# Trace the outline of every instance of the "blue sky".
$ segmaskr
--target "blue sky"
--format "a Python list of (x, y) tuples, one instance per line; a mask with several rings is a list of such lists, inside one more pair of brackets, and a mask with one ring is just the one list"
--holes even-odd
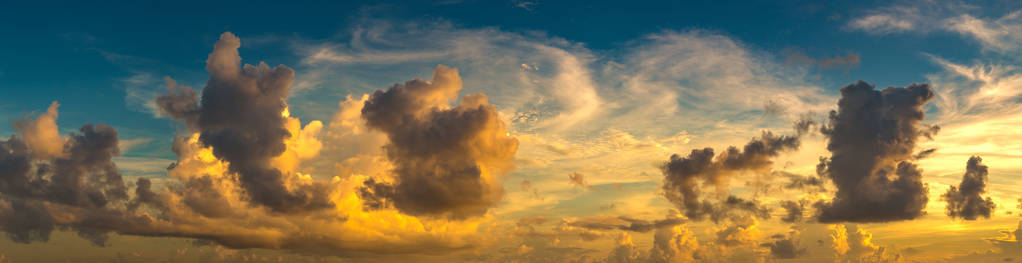
[[(202, 67), (208, 47), (222, 31), (230, 31), (249, 39), (242, 48), (246, 62), (265, 61), (270, 64), (296, 65), (298, 61), (292, 40), (345, 42), (361, 19), (381, 19), (409, 22), (443, 20), (462, 28), (495, 28), (502, 31), (553, 36), (582, 45), (596, 52), (601, 59), (611, 59), (625, 55), (618, 51), (645, 35), (674, 30), (708, 30), (732, 37), (754, 50), (761, 50), (783, 61), (786, 53), (800, 52), (816, 60), (857, 54), (862, 60), (861, 66), (846, 69), (816, 70), (821, 86), (833, 90), (861, 78), (883, 87), (925, 81), (924, 75), (937, 69), (924, 54), (936, 54), (953, 61), (967, 61), (984, 55), (975, 48), (961, 48), (975, 44), (951, 33), (918, 35), (895, 35), (875, 37), (846, 28), (849, 18), (866, 12), (876, 5), (853, 1), (822, 3), (814, 1), (794, 1), (779, 3), (772, 1), (715, 1), (691, 3), (636, 2), (626, 4), (612, 1), (584, 3), (554, 2), (444, 1), (429, 3), (326, 1), (281, 6), (266, 2), (224, 2), (213, 3), (10, 3), (3, 13), (0, 33), (9, 36), (0, 52), (6, 63), (0, 66), (0, 84), (8, 95), (1, 98), (6, 119), (17, 118), (26, 111), (42, 111), (50, 101), (59, 100), (65, 109), (60, 122), (66, 125), (89, 122), (107, 123), (119, 127), (126, 137), (164, 135), (173, 125), (142, 112), (125, 110), (125, 81), (143, 72), (156, 79), (169, 76), (197, 86), (204, 80)], [(164, 149), (170, 144), (165, 140), (154, 142)], [(402, 79), (380, 80), (385, 85)], [(13, 132), (8, 126), (0, 129), (6, 134)], [(343, 98), (343, 94), (334, 94), (331, 99)]]
[[(103, 123), (116, 127), (124, 153), (114, 161), (127, 178), (152, 178), (157, 186), (173, 186), (182, 175), (167, 166), (206, 154), (198, 141), (183, 143), (195, 152), (174, 153), (174, 137), (187, 138), (195, 129), (164, 115), (153, 101), (166, 92), (166, 78), (201, 91), (211, 75), (205, 68), (214, 45), (229, 32), (241, 39), (240, 54), (243, 64), (284, 65), (296, 71), (287, 102), (289, 115), (301, 124), (292, 134), (324, 145), (286, 171), (324, 181), (382, 177), (393, 181), (393, 161), (380, 149), (389, 142), (381, 131), (366, 128), (359, 110), (369, 94), (415, 78), (428, 80), (445, 71), (436, 65), (452, 66), (465, 86), (444, 110), (468, 94), (483, 93), (518, 146), (510, 161), (515, 168), (496, 177), (506, 195), (482, 217), (456, 222), (406, 214), (399, 210), (363, 211), (338, 205), (338, 210), (392, 222), (405, 222), (464, 230), (451, 235), (412, 231), (408, 240), (466, 242), (461, 233), (511, 237), (458, 256), (461, 260), (491, 251), (549, 252), (564, 246), (589, 248), (600, 259), (623, 242), (618, 230), (583, 229), (572, 222), (609, 222), (626, 215), (651, 220), (681, 215), (660, 191), (665, 178), (660, 166), (674, 153), (685, 155), (694, 149), (739, 146), (767, 132), (790, 135), (793, 121), (811, 119), (822, 124), (841, 96), (838, 89), (862, 79), (881, 88), (929, 82), (937, 96), (921, 109), (927, 114), (921, 125), (941, 125), (942, 131), (912, 149), (937, 148), (935, 155), (917, 160), (930, 187), (926, 214), (915, 221), (857, 225), (878, 235), (860, 249), (873, 251), (886, 246), (923, 249), (921, 260), (947, 259), (1001, 246), (982, 241), (1017, 226), (1017, 215), (1000, 214), (992, 220), (964, 223), (946, 218), (940, 194), (960, 180), (966, 159), (979, 154), (992, 169), (989, 193), (1005, 214), (1014, 209), (1021, 192), (1014, 187), (1022, 178), (1022, 143), (1013, 134), (1022, 117), (1022, 3), (1015, 1), (648, 1), (446, 1), (315, 1), (288, 3), (261, 1), (75, 3), (58, 1), (3, 3), (0, 18), (0, 118), (13, 122), (41, 115), (53, 101), (59, 101), (59, 134), (69, 134), (85, 123)], [(805, 135), (800, 149), (768, 159), (769, 167), (731, 177), (714, 197), (736, 195), (776, 207), (773, 221), (750, 221), (762, 234), (733, 252), (730, 261), (743, 261), (742, 253), (766, 254), (755, 244), (776, 233), (822, 239), (845, 230), (846, 224), (780, 224), (780, 202), (793, 198), (810, 201), (831, 200), (834, 186), (821, 193), (772, 190), (778, 171), (812, 175), (820, 158), (829, 155), (826, 134)], [(749, 221), (693, 222), (688, 224), (707, 248), (721, 244), (711, 238)], [(941, 242), (922, 242), (926, 237), (909, 233), (921, 225), (964, 232), (947, 232)], [(517, 220), (538, 216), (554, 221), (523, 235)], [(95, 254), (131, 253), (134, 247), (115, 246), (100, 253), (84, 244), (73, 248)], [(358, 221), (344, 227), (389, 233), (396, 230)], [(640, 248), (650, 248), (653, 232), (631, 233)], [(3, 138), (19, 132), (11, 125), (0, 125)], [(295, 138), (286, 154), (304, 149)], [(348, 195), (362, 183), (343, 182)], [(585, 180), (566, 179), (566, 174), (585, 174)], [(268, 249), (252, 253), (271, 256), (281, 251)], [(317, 229), (319, 223), (288, 222)], [(356, 248), (340, 246), (339, 251), (363, 253)], [(145, 253), (166, 252), (152, 244)], [(258, 215), (280, 220), (279, 213)], [(534, 236), (556, 236), (556, 242)], [(847, 229), (844, 235), (866, 234)], [(804, 262), (822, 259), (816, 253)]]

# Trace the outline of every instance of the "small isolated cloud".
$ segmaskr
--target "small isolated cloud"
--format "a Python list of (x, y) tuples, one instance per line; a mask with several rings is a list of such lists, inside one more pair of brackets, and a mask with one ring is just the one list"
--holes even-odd
[(951, 186), (941, 197), (947, 204), (946, 211), (948, 215), (953, 218), (960, 218), (966, 220), (975, 220), (979, 217), (990, 218), (996, 206), (990, 197), (983, 197), (988, 179), (988, 167), (982, 164), (982, 159), (977, 156), (973, 156), (968, 160), (965, 173), (959, 186)]
[(583, 189), (591, 189), (592, 187), (586, 180), (584, 175), (580, 173), (576, 172), (573, 172), (567, 175), (572, 185)]

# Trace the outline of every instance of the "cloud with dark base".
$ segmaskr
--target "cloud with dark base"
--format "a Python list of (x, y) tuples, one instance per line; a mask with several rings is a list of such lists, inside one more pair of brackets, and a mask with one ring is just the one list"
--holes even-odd
[(201, 105), (196, 106), (196, 93), (189, 88), (176, 86), (172, 81), (167, 82), (169, 93), (155, 99), (162, 112), (185, 123), (189, 129), (200, 132), (199, 139), (204, 145), (212, 147), (214, 155), (228, 163), (231, 171), (236, 173), (246, 192), (254, 202), (268, 207), (276, 211), (289, 212), (327, 208), (330, 204), (327, 198), (327, 187), (322, 184), (311, 184), (289, 187), (285, 182), (289, 176), (271, 164), (272, 159), (283, 154), (286, 149), (285, 140), (293, 136), (286, 127), (287, 100), (290, 87), (294, 80), (294, 71), (283, 65), (272, 68), (264, 63), (242, 66), (238, 49), (241, 45), (240, 39), (229, 32), (222, 34), (206, 62), (206, 70), (211, 74), (201, 95)]
[(727, 181), (733, 174), (744, 171), (751, 171), (762, 172), (771, 167), (773, 158), (783, 152), (797, 149), (800, 144), (799, 138), (790, 136), (777, 136), (769, 132), (764, 132), (760, 138), (754, 138), (741, 149), (732, 146), (719, 155), (715, 156), (713, 148), (695, 149), (686, 157), (675, 154), (661, 168), (664, 175), (663, 193), (668, 200), (682, 210), (686, 217), (695, 220), (703, 219), (707, 215), (712, 215), (715, 222), (734, 208), (745, 210), (757, 215), (770, 215), (752, 200), (745, 200), (732, 196), (718, 204), (707, 200), (701, 200), (701, 191), (700, 182), (704, 185), (713, 186), (718, 190), (726, 189)]
[(946, 213), (953, 218), (959, 218), (967, 220), (975, 220), (982, 216), (984, 218), (990, 218), (996, 206), (996, 205), (990, 197), (983, 198), (981, 195), (986, 192), (986, 186), (988, 178), (988, 167), (982, 164), (982, 159), (977, 156), (972, 156), (967, 162), (966, 171), (958, 187), (952, 186), (941, 196), (943, 200), (947, 202)]
[(457, 98), (463, 85), (457, 69), (440, 65), (434, 70), (432, 82), (418, 79), (395, 85), (386, 90), (379, 90), (370, 96), (362, 110), (362, 116), (368, 127), (385, 133), (390, 142), (384, 147), (388, 157), (395, 165), (396, 180), (392, 183), (366, 181), (366, 189), (361, 196), (373, 204), (389, 202), (400, 211), (413, 215), (446, 216), (453, 218), (465, 218), (483, 215), (501, 200), (504, 191), (500, 179), (513, 169), (513, 158), (518, 146), (518, 141), (509, 135), (494, 106), (488, 103), (488, 98), (482, 94), (473, 94), (462, 97), (460, 105), (452, 107), (448, 104)]
[(877, 91), (874, 86), (863, 81), (859, 81), (840, 89), (841, 97), (836, 111), (831, 111), (828, 125), (820, 129), (828, 140), (827, 148), (832, 154), (829, 159), (821, 159), (820, 172), (838, 188), (833, 200), (820, 202), (815, 205), (818, 211), (818, 220), (822, 222), (882, 222), (913, 219), (922, 215), (928, 199), (926, 186), (922, 181), (921, 170), (912, 162), (917, 140), (920, 136), (929, 137), (937, 130), (936, 126), (926, 127), (921, 125), (925, 115), (923, 106), (934, 97), (934, 93), (928, 84), (912, 84), (906, 87), (891, 87)]

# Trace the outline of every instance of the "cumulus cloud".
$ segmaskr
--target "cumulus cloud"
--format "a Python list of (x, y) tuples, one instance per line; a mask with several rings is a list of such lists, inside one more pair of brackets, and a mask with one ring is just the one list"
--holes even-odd
[(14, 122), (14, 127), (22, 136), (24, 141), (32, 151), (32, 157), (42, 159), (63, 156), (64, 139), (60, 137), (60, 133), (57, 127), (56, 120), (58, 117), (58, 109), (60, 104), (55, 101), (48, 108), (45, 113), (41, 114), (34, 119), (18, 121)]
[(642, 251), (633, 243), (631, 235), (626, 232), (621, 232), (616, 239), (616, 245), (607, 257), (604, 262), (609, 263), (634, 263), (641, 262), (643, 258)]
[(488, 104), (488, 98), (482, 94), (465, 95), (457, 107), (449, 107), (449, 103), (457, 98), (463, 85), (457, 69), (439, 65), (434, 72), (432, 82), (416, 79), (375, 92), (365, 103), (361, 113), (368, 127), (385, 133), (390, 142), (385, 146), (387, 156), (395, 166), (396, 180), (393, 184), (367, 181), (367, 187), (372, 188), (363, 195), (366, 199), (388, 199), (397, 209), (409, 214), (418, 215), (449, 216), (455, 218), (463, 218), (481, 215), (501, 200), (503, 194), (502, 177), (513, 169), (513, 158), (519, 142), (509, 135), (494, 106)]
[(761, 246), (766, 247), (770, 249), (770, 253), (773, 257), (783, 259), (789, 259), (796, 258), (807, 253), (807, 249), (805, 247), (801, 247), (798, 239), (797, 238), (798, 231), (794, 231), (787, 236), (781, 235), (775, 235), (773, 241), (761, 244)]
[(240, 39), (229, 32), (222, 34), (206, 62), (206, 69), (211, 75), (202, 92), (201, 105), (196, 106), (196, 93), (188, 87), (177, 87), (173, 81), (168, 81), (169, 93), (156, 99), (161, 112), (188, 125), (190, 130), (199, 131), (199, 141), (213, 149), (214, 155), (228, 163), (230, 171), (236, 173), (246, 192), (254, 202), (278, 211), (299, 211), (325, 208), (329, 206), (325, 185), (320, 184), (286, 185), (287, 177), (296, 176), (270, 164), (287, 149), (286, 140), (300, 135), (289, 132), (286, 100), (289, 95), (289, 89), (294, 79), (294, 71), (285, 66), (271, 68), (265, 63), (242, 66), (238, 49), (241, 45)]
[[(184, 94), (184, 103), (160, 103), (164, 105), (199, 105), (179, 107), (164, 106), (165, 113), (189, 125), (188, 133), (175, 137), (172, 148), (178, 159), (166, 169), (169, 178), (135, 180), (133, 188), (123, 180), (111, 159), (119, 154), (117, 132), (110, 126), (88, 124), (63, 139), (62, 152), (55, 157), (37, 158), (38, 145), (22, 140), (28, 134), (18, 134), (0, 142), (0, 230), (17, 242), (46, 241), (54, 230), (69, 230), (99, 245), (105, 244), (109, 233), (143, 236), (193, 238), (231, 248), (262, 248), (350, 257), (383, 254), (425, 252), (442, 253), (486, 243), (476, 230), (485, 219), (451, 220), (413, 217), (394, 209), (368, 210), (358, 191), (370, 177), (388, 183), (395, 180), (388, 168), (383, 175), (367, 175), (365, 169), (337, 169), (349, 172), (325, 181), (304, 173), (302, 162), (315, 157), (325, 146), (319, 135), (324, 127), (339, 129), (328, 133), (331, 140), (350, 135), (361, 123), (342, 122), (328, 127), (315, 120), (303, 127), (296, 118), (291, 117), (284, 101), (292, 72), (284, 67), (272, 69), (265, 65), (240, 67), (237, 38), (228, 33), (223, 36), (210, 56), (208, 68), (212, 76), (204, 89), (201, 105), (179, 86), (167, 96)], [(445, 156), (458, 156), (457, 150), (479, 150), (484, 152), (459, 153), (474, 158), (467, 162), (480, 164), (472, 169), (459, 162), (445, 167), (454, 171), (477, 170), (476, 177), (487, 177), (486, 186), (495, 185), (492, 175), (508, 170), (510, 157), (486, 151), (515, 142), (501, 129), (499, 135), (472, 133), (481, 130), (496, 130), (497, 121), (492, 106), (487, 105), (482, 95), (465, 97), (462, 106), (451, 109), (438, 105), (428, 105), (440, 113), (428, 115), (438, 118), (440, 126), (457, 124), (474, 125), (459, 129), (447, 126), (455, 134), (433, 134), (476, 147), (467, 149), (456, 146), (443, 149)], [(339, 115), (346, 115), (344, 104), (356, 105), (356, 113), (367, 99), (342, 101)], [(377, 169), (389, 166), (370, 155), (367, 159)], [(24, 133), (50, 127), (34, 124), (33, 129), (20, 129)], [(398, 159), (427, 163), (428, 157)], [(401, 151), (402, 141), (394, 140), (390, 147)], [(56, 106), (41, 119), (56, 116)], [(337, 159), (337, 164), (346, 165), (349, 160)], [(43, 123), (39, 118), (22, 123)], [(198, 112), (185, 114), (189, 108)]]
[(715, 243), (724, 247), (734, 247), (749, 244), (759, 239), (761, 232), (758, 228), (759, 222), (755, 217), (750, 217), (746, 216), (733, 219), (727, 222), (715, 232)]
[(897, 262), (901, 255), (889, 250), (888, 248), (874, 244), (872, 240), (873, 236), (872, 234), (854, 225), (837, 224), (832, 226), (834, 233), (830, 236), (833, 242), (832, 247), (835, 254), (835, 261), (840, 262)]
[(698, 241), (693, 233), (682, 225), (658, 228), (654, 235), (653, 246), (650, 251), (649, 256), (649, 262), (658, 263), (670, 263), (695, 262), (700, 258), (698, 252), (700, 247)]
[(941, 196), (943, 200), (947, 202), (946, 213), (953, 218), (961, 218), (967, 220), (975, 220), (981, 216), (985, 218), (990, 218), (996, 205), (990, 197), (983, 198), (981, 195), (987, 192), (985, 188), (987, 183), (988, 167), (982, 164), (982, 159), (977, 156), (973, 156), (968, 160), (965, 173), (958, 187), (952, 186)]
[[(112, 159), (120, 154), (116, 129), (106, 125), (84, 124), (76, 133), (72, 133), (64, 140), (59, 137), (55, 122), (58, 103), (54, 102), (46, 113), (39, 116), (35, 119), (16, 122), (21, 136), (13, 135), (7, 140), (0, 141), (0, 228), (17, 242), (47, 241), (53, 229), (68, 227), (78, 232), (81, 236), (101, 245), (105, 243), (108, 230), (95, 227), (88, 222), (72, 225), (60, 224), (69, 217), (60, 213), (54, 213), (54, 209), (80, 210), (110, 210), (129, 199), (127, 186)], [(54, 141), (37, 141), (46, 138)], [(61, 150), (54, 153), (54, 148)]]
[(783, 152), (797, 149), (799, 145), (799, 138), (790, 136), (776, 136), (769, 132), (764, 132), (761, 137), (753, 139), (741, 149), (732, 146), (719, 155), (715, 156), (713, 148), (695, 149), (686, 157), (675, 154), (661, 168), (664, 175), (664, 182), (662, 189), (666, 198), (683, 211), (687, 218), (698, 220), (709, 214), (719, 214), (733, 207), (751, 211), (759, 214), (763, 214), (754, 201), (748, 201), (732, 196), (721, 204), (715, 204), (707, 200), (700, 200), (701, 191), (700, 182), (704, 185), (715, 186), (718, 192), (725, 190), (729, 179), (735, 173), (744, 171), (765, 172), (769, 170), (773, 163), (771, 159)]
[(842, 99), (838, 102), (838, 110), (831, 111), (829, 124), (821, 129), (829, 141), (827, 148), (832, 154), (829, 159), (821, 159), (821, 172), (837, 186), (834, 200), (817, 203), (818, 220), (822, 222), (852, 221), (857, 222), (880, 222), (913, 219), (921, 215), (928, 200), (926, 186), (922, 183), (921, 170), (911, 162), (917, 139), (924, 136), (929, 137), (937, 127), (921, 127), (924, 117), (923, 106), (935, 95), (927, 84), (913, 84), (906, 87), (890, 87), (878, 92), (873, 85), (860, 81), (841, 88)]

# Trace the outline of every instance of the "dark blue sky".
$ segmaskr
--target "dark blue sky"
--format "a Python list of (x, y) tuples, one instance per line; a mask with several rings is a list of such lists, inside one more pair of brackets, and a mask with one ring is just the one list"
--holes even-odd
[[(201, 84), (205, 77), (203, 69), (206, 55), (220, 33), (230, 30), (247, 41), (241, 51), (247, 63), (266, 61), (270, 64), (297, 65), (301, 59), (293, 50), (293, 39), (343, 42), (358, 21), (369, 18), (399, 21), (446, 21), (463, 28), (494, 28), (504, 31), (525, 34), (540, 33), (578, 43), (609, 60), (625, 55), (617, 51), (646, 35), (665, 31), (706, 30), (732, 37), (752, 49), (775, 55), (780, 62), (794, 51), (818, 59), (858, 55), (862, 63), (856, 67), (838, 70), (818, 70), (820, 86), (835, 90), (844, 84), (863, 79), (882, 87), (926, 81), (925, 74), (938, 68), (923, 54), (934, 54), (953, 61), (967, 61), (984, 55), (974, 43), (952, 33), (873, 35), (847, 29), (848, 21), (877, 7), (876, 3), (853, 1), (822, 3), (815, 1), (699, 1), (692, 2), (619, 1), (544, 1), (528, 4), (512, 1), (452, 1), (433, 3), (314, 1), (281, 5), (258, 1), (166, 2), (115, 3), (107, 1), (78, 3), (21, 1), (6, 3), (0, 14), (0, 84), (0, 117), (15, 119), (27, 112), (43, 111), (50, 101), (58, 100), (62, 104), (60, 124), (65, 131), (89, 121), (116, 125), (125, 137), (167, 133), (175, 124), (143, 112), (126, 110), (125, 80), (141, 72), (154, 72), (156, 80), (167, 75), (188, 83)], [(992, 14), (1004, 3), (989, 3)], [(12, 129), (4, 125), (0, 134), (10, 134)], [(170, 142), (161, 142), (153, 145), (157, 150)]]

